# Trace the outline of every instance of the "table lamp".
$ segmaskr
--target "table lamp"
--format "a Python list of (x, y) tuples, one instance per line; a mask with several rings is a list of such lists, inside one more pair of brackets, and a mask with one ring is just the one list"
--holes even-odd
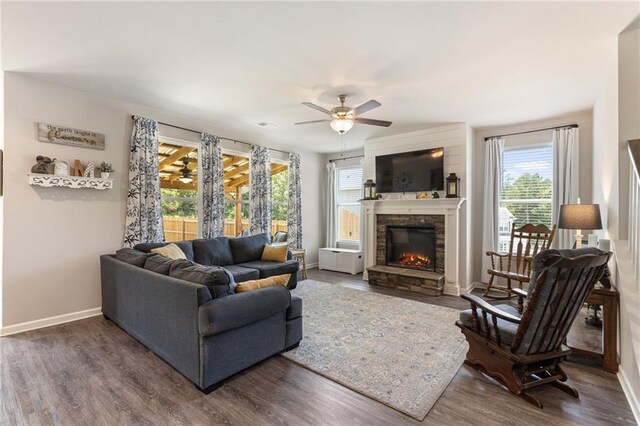
[(580, 230), (597, 230), (602, 229), (602, 225), (599, 204), (562, 204), (560, 210), (558, 225), (559, 229), (576, 229), (576, 248), (581, 248), (583, 235)]

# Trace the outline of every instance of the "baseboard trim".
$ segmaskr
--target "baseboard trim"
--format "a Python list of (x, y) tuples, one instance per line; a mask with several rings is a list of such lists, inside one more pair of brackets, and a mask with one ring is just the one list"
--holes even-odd
[(87, 318), (99, 315), (102, 313), (102, 309), (100, 307), (82, 311), (45, 318), (41, 319), (17, 324), (4, 327), (0, 329), (0, 337), (21, 333), (28, 331), (39, 329)]
[(636, 423), (640, 424), (640, 402), (637, 395), (634, 393), (627, 376), (622, 368), (619, 368), (619, 372), (617, 374), (620, 383), (624, 393), (627, 399), (631, 409), (636, 421)]
[(308, 263), (307, 265), (307, 269), (313, 269), (318, 267), (319, 263), (317, 262), (313, 263)]

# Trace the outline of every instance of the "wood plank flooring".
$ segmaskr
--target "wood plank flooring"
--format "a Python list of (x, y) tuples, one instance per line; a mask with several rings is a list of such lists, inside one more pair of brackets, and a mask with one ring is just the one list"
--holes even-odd
[[(63, 425), (166, 424), (296, 425), (398, 425), (420, 423), (396, 411), (277, 356), (271, 358), (227, 380), (223, 386), (209, 395), (203, 395), (188, 381), (114, 324), (99, 317), (88, 319), (0, 339), (0, 424), (37, 425), (59, 424)], [(615, 375), (578, 363), (565, 363), (570, 380), (581, 393), (579, 401), (553, 388), (533, 391), (546, 405), (542, 411), (513, 396), (490, 380), (466, 366), (462, 367), (424, 421), (425, 425), (488, 425), (492, 424), (563, 425), (603, 425), (636, 424)], [(467, 306), (458, 298), (445, 296), (437, 298), (371, 287), (359, 277), (325, 271), (309, 270), (309, 278), (367, 291), (373, 291), (461, 309)]]

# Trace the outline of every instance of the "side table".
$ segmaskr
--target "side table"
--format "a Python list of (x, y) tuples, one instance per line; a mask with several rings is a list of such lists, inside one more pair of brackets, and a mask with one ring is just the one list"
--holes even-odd
[(295, 249), (291, 250), (292, 254), (292, 258), (301, 262), (303, 267), (302, 271), (302, 275), (303, 279), (307, 279), (306, 255), (306, 249)]
[(597, 285), (586, 299), (586, 303), (591, 304), (597, 304), (602, 306), (603, 325), (602, 328), (602, 349), (603, 353), (599, 353), (577, 348), (571, 348), (573, 352), (577, 354), (602, 360), (602, 364), (603, 370), (612, 373), (618, 373), (617, 352), (617, 335), (618, 313), (618, 294), (615, 288), (607, 288), (600, 285)]

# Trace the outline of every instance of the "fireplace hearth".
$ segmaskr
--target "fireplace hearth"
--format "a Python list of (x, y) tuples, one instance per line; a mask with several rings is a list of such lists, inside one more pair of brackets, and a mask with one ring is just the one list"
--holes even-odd
[(436, 271), (436, 231), (434, 227), (407, 226), (386, 226), (386, 265), (428, 271)]

